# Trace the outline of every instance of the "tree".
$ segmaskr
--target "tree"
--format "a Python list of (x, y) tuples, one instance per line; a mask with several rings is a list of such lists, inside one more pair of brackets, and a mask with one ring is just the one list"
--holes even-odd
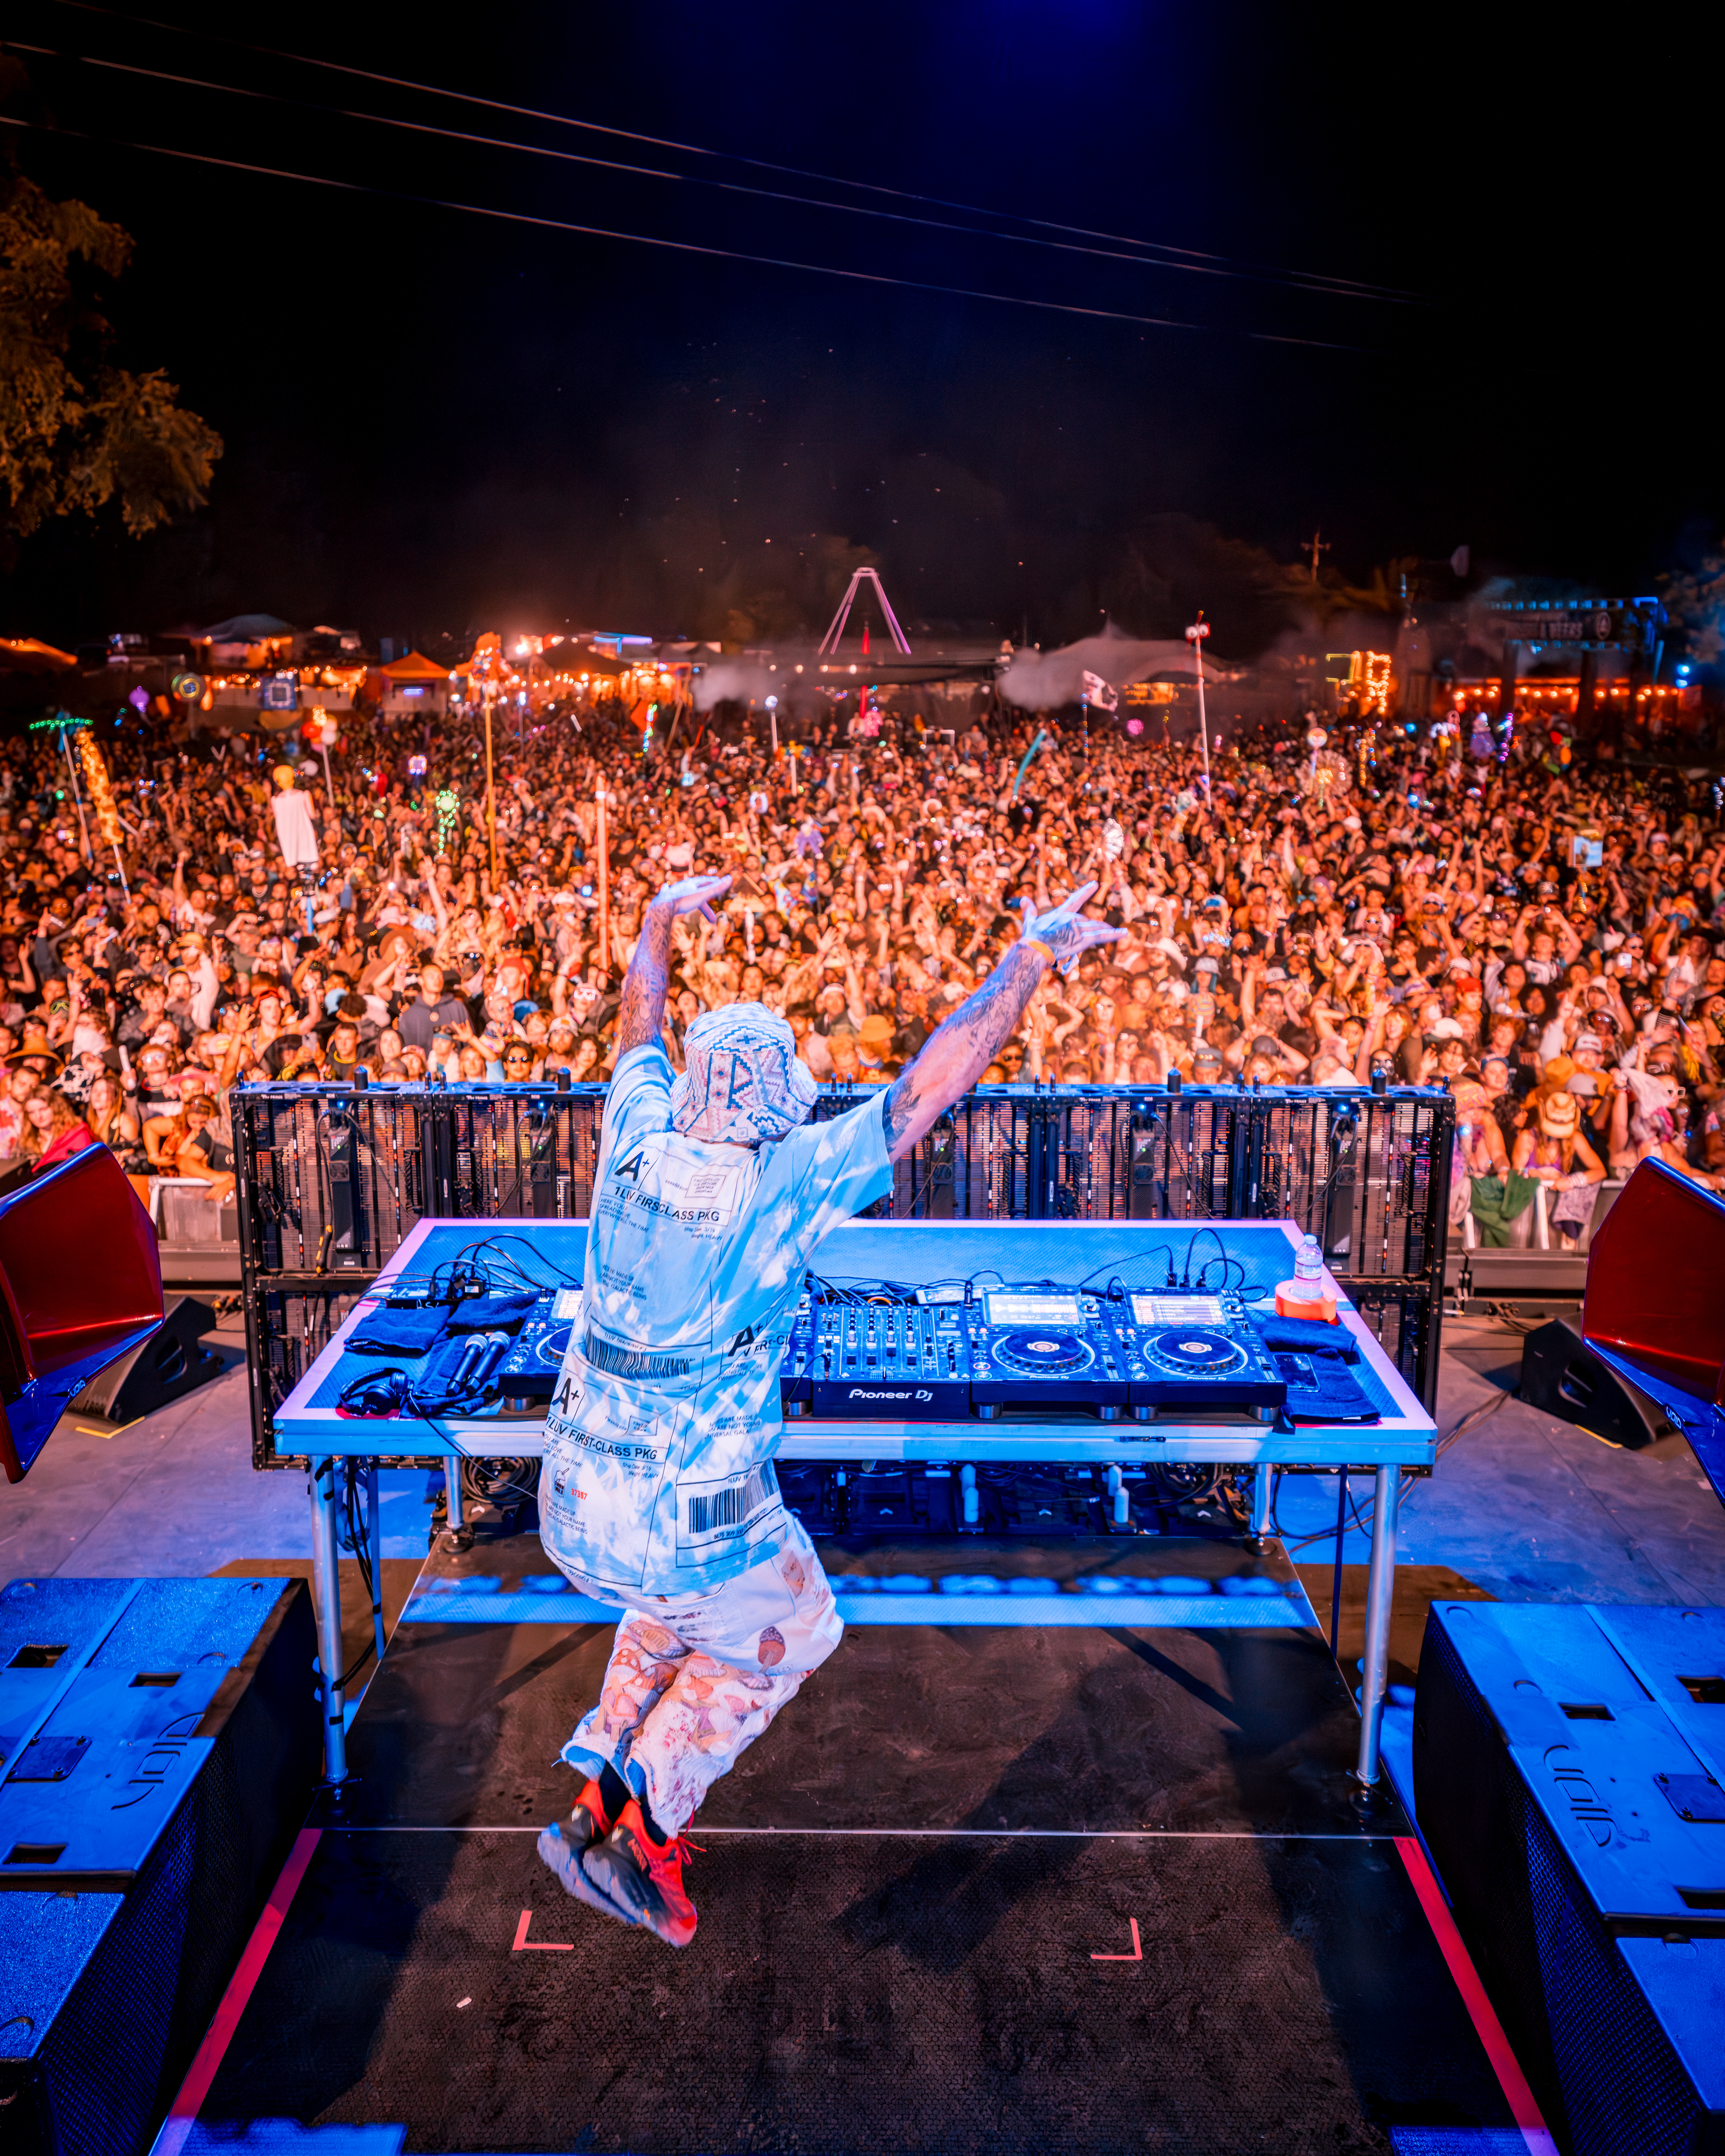
[(1716, 665), (1725, 654), (1725, 542), (1721, 546), (1707, 549), (1696, 567), (1659, 576), (1666, 605), (1672, 622), (1686, 634), (1686, 648), (1693, 659), (1707, 665)]
[(1102, 583), (1100, 596), (1111, 618), (1131, 634), (1141, 638), (1179, 638), (1200, 605), (1207, 609), (1228, 652), (1242, 655), (1260, 650), (1298, 619), (1297, 598), (1284, 591), (1284, 572), (1270, 553), (1248, 542), (1231, 539), (1214, 526), (1180, 512), (1163, 512), (1145, 519), (1129, 534), (1120, 557)]
[(98, 280), (118, 277), (132, 255), (131, 235), (79, 201), (55, 202), (22, 174), (0, 169), (0, 538), (4, 555), (49, 521), (75, 513), (91, 515), (116, 501), (127, 531), (136, 537), (203, 503), (223, 441), (204, 420), (177, 403), (177, 389), (160, 368), (136, 374), (108, 360), (113, 331), (97, 305)]
[(1392, 557), (1387, 566), (1374, 566), (1368, 584), (1352, 586), (1338, 571), (1326, 567), (1315, 583), (1306, 563), (1284, 567), (1278, 572), (1278, 587), (1290, 603), (1301, 610), (1317, 625), (1324, 626), (1344, 613), (1378, 613), (1391, 617), (1404, 611), (1408, 602), (1424, 596), (1423, 586), (1430, 583), (1420, 557)]

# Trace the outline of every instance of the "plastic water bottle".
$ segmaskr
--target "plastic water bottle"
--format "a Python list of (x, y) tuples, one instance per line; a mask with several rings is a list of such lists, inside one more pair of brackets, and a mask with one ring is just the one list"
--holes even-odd
[(1294, 1300), (1322, 1301), (1324, 1294), (1322, 1276), (1322, 1258), (1317, 1237), (1309, 1233), (1303, 1236), (1297, 1253), (1292, 1287)]
[(1317, 1237), (1309, 1234), (1303, 1236), (1298, 1249), (1293, 1279), (1280, 1282), (1275, 1292), (1275, 1306), (1279, 1316), (1329, 1322), (1336, 1321), (1336, 1304), (1323, 1284), (1322, 1255)]

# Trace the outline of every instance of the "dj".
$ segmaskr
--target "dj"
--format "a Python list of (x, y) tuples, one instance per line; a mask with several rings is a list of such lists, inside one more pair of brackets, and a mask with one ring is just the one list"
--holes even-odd
[(721, 896), (730, 878), (696, 878), (670, 885), (648, 909), (619, 1010), (617, 1060), (604, 1111), (585, 1264), (583, 1303), (547, 1419), (539, 1502), (545, 1549), (578, 1589), (624, 1605), (598, 1703), (578, 1724), (561, 1756), (588, 1775), (567, 1824), (546, 1829), (538, 1851), (572, 1896), (680, 1947), (694, 1938), (697, 1914), (681, 1883), (682, 1832), (706, 1794), (838, 1645), (843, 1627), (809, 1537), (782, 1504), (772, 1463), (782, 1431), (778, 1373), (808, 1266), (826, 1233), (887, 1192), (891, 1168), (978, 1078), (1015, 1028), (1046, 970), (1123, 932), (1081, 917), (1094, 883), (1037, 919), (975, 993), (948, 1017), (893, 1086), (833, 1121), (803, 1128), (817, 1092), (786, 1023), (758, 1004), (731, 1005), (700, 1016), (689, 1026), (685, 1075), (675, 1077), (660, 1043), (673, 920)]

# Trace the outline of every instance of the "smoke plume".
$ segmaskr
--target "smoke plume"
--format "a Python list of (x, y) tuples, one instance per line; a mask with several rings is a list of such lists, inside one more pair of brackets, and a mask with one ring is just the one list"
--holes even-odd
[(1048, 653), (1024, 652), (1014, 657), (999, 680), (1001, 698), (1024, 710), (1048, 711), (1081, 701), (1084, 674), (1088, 670), (1117, 688), (1157, 674), (1192, 672), (1191, 647), (1183, 640), (1135, 640), (1111, 627), (1104, 632)]
[(762, 664), (737, 660), (721, 660), (701, 668), (695, 675), (691, 691), (696, 710), (709, 712), (719, 701), (761, 700), (785, 685)]

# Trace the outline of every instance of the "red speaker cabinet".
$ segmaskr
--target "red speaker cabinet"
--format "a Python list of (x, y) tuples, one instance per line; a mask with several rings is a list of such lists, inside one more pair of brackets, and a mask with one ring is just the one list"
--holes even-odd
[(71, 1399), (109, 1363), (147, 1338), (164, 1317), (160, 1266), (154, 1228), (114, 1155), (105, 1147), (91, 1144), (0, 1199), (0, 1461), (10, 1482), (21, 1481)]
[(1592, 1240), (1582, 1327), (1585, 1342), (1623, 1376), (1650, 1394), (1688, 1440), (1721, 1497), (1725, 1502), (1725, 1199), (1657, 1161), (1640, 1164)]

